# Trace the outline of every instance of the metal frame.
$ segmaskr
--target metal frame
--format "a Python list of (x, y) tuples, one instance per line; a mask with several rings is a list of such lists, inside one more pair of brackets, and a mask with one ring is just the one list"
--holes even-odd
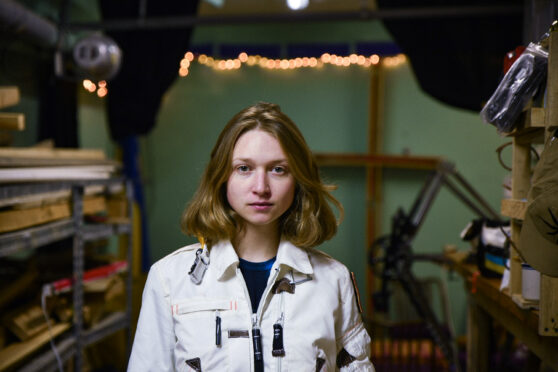
[[(71, 218), (57, 221), (43, 225), (5, 234), (0, 234), (0, 258), (22, 251), (31, 251), (43, 245), (73, 236), (73, 303), (74, 311), (73, 328), (71, 332), (60, 336), (55, 344), (59, 351), (61, 358), (64, 362), (73, 357), (75, 362), (74, 367), (76, 371), (81, 371), (83, 366), (83, 357), (82, 352), (85, 347), (121, 329), (127, 328), (127, 349), (129, 353), (131, 346), (132, 260), (132, 233), (133, 189), (130, 182), (123, 177), (109, 179), (68, 181), (54, 182), (0, 185), (0, 199), (71, 189), (71, 193), (73, 213)], [(114, 313), (89, 330), (84, 330), (82, 314), (83, 300), (83, 285), (84, 261), (83, 248), (84, 242), (122, 234), (128, 235), (127, 255), (128, 269), (126, 280), (126, 311)], [(110, 186), (124, 183), (128, 202), (128, 213), (130, 224), (104, 224), (94, 225), (84, 224), (82, 211), (84, 190), (86, 186), (95, 185), (101, 185)], [(44, 372), (57, 370), (56, 359), (51, 349), (30, 361), (20, 370), (27, 372)]]
[[(393, 218), (391, 233), (376, 240), (370, 252), (369, 264), (374, 265), (378, 263), (383, 263), (381, 275), (382, 281), (380, 291), (373, 294), (374, 306), (380, 311), (387, 311), (390, 292), (388, 286), (391, 281), (399, 281), (418, 314), (425, 321), (427, 329), (435, 343), (439, 346), (450, 367), (450, 371), (459, 371), (459, 365), (457, 357), (457, 349), (450, 328), (446, 331), (438, 320), (425, 295), (423, 290), (411, 269), (413, 261), (422, 260), (437, 262), (444, 262), (443, 256), (438, 254), (427, 254), (415, 255), (412, 251), (412, 242), (424, 220), (436, 196), (443, 185), (447, 186), (459, 199), (480, 217), (491, 218), (497, 221), (501, 221), (500, 217), (476, 191), (455, 169), (454, 164), (447, 162), (442, 162), (425, 183), (418, 195), (408, 215), (400, 208)], [(376, 245), (383, 248), (385, 255), (380, 258), (373, 257)], [(450, 180), (452, 176), (472, 198), (472, 200)]]

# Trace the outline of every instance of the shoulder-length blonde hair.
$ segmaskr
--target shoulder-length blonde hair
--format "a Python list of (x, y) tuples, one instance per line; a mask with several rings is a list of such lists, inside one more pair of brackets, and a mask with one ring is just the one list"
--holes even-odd
[(343, 214), (343, 207), (329, 192), (335, 188), (322, 183), (316, 162), (301, 132), (289, 117), (282, 113), (278, 105), (260, 102), (241, 111), (230, 120), (221, 133), (212, 151), (211, 156), (196, 193), (183, 213), (181, 223), (182, 229), (186, 234), (204, 238), (209, 246), (221, 239), (233, 239), (243, 227), (243, 221), (229, 205), (226, 194), (226, 183), (232, 171), (232, 153), (237, 140), (246, 132), (256, 129), (265, 131), (276, 137), (287, 157), (289, 168), (296, 182), (295, 195), (292, 205), (280, 218), (280, 232), (283, 238), (302, 248), (310, 248), (318, 245), (334, 236), (337, 230), (337, 220), (328, 202), (332, 203), (338, 209), (341, 221)]

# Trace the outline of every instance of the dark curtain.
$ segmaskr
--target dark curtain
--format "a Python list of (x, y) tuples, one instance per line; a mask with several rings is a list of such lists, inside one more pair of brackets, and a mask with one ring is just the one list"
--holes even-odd
[[(153, 128), (162, 96), (178, 75), (179, 63), (184, 54), (188, 49), (192, 28), (174, 28), (170, 29), (158, 28), (106, 32), (115, 40), (122, 50), (123, 56), (120, 72), (108, 85), (108, 115), (111, 135), (114, 140), (120, 140), (129, 136), (147, 134)], [(161, 18), (171, 16), (196, 16), (199, 0), (153, 0), (147, 2), (146, 18)], [(103, 19), (108, 20), (138, 18), (139, 8), (139, 0), (100, 0)]]
[[(497, 86), (503, 75), (503, 63), (506, 53), (522, 44), (522, 14), (511, 13), (498, 15), (478, 15), (397, 19), (384, 20), (384, 24), (402, 50), (408, 57), (421, 89), (438, 100), (452, 106), (475, 111), (480, 111), (482, 104), (488, 100)], [(390, 9), (420, 7), (483, 6), (522, 6), (522, 0), (503, 1), (403, 0), (378, 0), (378, 8), (383, 9)]]

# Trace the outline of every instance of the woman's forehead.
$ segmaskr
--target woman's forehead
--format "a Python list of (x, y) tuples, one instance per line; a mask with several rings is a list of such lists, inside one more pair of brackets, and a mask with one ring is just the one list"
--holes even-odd
[(241, 135), (238, 139), (234, 147), (232, 155), (233, 159), (250, 159), (287, 160), (287, 157), (280, 143), (276, 137), (270, 133), (266, 131), (258, 129), (253, 129)]

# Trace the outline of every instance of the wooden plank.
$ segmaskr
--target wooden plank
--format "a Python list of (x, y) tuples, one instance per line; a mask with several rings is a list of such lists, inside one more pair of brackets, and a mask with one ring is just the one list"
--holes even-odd
[(484, 309), (476, 304), (476, 300), (474, 296), (469, 296), (468, 301), (467, 324), (467, 372), (487, 372), (489, 367), (489, 357), (490, 347), (489, 343), (491, 338), (490, 334), (492, 330), (491, 319)]
[(552, 126), (558, 126), (558, 30), (555, 30), (550, 33), (549, 46), (549, 51), (548, 68), (546, 92), (547, 98), (547, 105), (545, 117), (545, 123), (547, 127)]
[(17, 131), (23, 131), (25, 128), (25, 118), (24, 114), (18, 113), (0, 113), (0, 129), (12, 130)]
[(42, 181), (77, 180), (86, 179), (106, 179), (110, 177), (111, 173), (115, 172), (115, 167), (111, 165), (85, 165), (81, 166), (66, 166), (44, 167), (8, 168), (0, 168), (0, 182), (19, 182)]
[(57, 324), (52, 327), (51, 333), (47, 330), (27, 341), (10, 344), (10, 345), (0, 351), (0, 372), (5, 371), (19, 362), (47, 343), (48, 343), (51, 337), (55, 337), (59, 335), (70, 328), (70, 324), (66, 323)]
[(541, 275), (541, 296), (539, 304), (540, 313), (539, 314), (540, 318), (539, 323), (539, 334), (545, 336), (551, 336), (558, 337), (558, 278), (550, 277), (546, 275)]
[(18, 104), (20, 100), (20, 93), (18, 87), (14, 86), (2, 86), (0, 89), (0, 108), (4, 108)]
[(73, 159), (69, 158), (38, 158), (0, 157), (0, 167), (37, 167), (60, 166), (75, 166), (98, 165), (106, 165), (116, 167), (120, 167), (122, 163), (112, 160), (82, 159), (78, 158)]
[[(71, 205), (69, 201), (64, 201), (53, 204), (33, 208), (14, 210), (9, 210), (0, 212), (0, 233), (17, 230), (69, 217), (71, 216)], [(105, 198), (101, 196), (84, 198), (83, 207), (84, 214), (92, 214), (106, 210), (106, 205)]]
[(315, 156), (316, 160), (320, 166), (378, 166), (390, 168), (422, 169), (429, 170), (436, 169), (441, 163), (443, 159), (439, 157), (417, 156), (401, 155), (369, 154), (347, 153), (338, 154), (330, 153), (317, 153)]
[(41, 307), (37, 305), (27, 308), (19, 309), (4, 318), (3, 322), (7, 328), (11, 331), (22, 341), (26, 341), (47, 329), (48, 326), (44, 317)]
[(527, 200), (507, 199), (503, 199), (501, 202), (501, 214), (506, 217), (522, 220), (524, 219), (525, 214), (527, 207)]
[[(522, 342), (544, 362), (548, 365), (554, 368), (558, 368), (558, 338), (556, 337), (542, 337), (538, 334), (536, 325), (533, 325), (529, 318), (535, 313), (530, 310), (522, 310), (514, 304), (508, 296), (503, 295), (498, 297), (489, 296), (479, 290), (475, 297), (477, 302), (491, 317), (505, 328)], [(508, 299), (504, 302), (500, 302), (500, 297), (507, 297)], [(523, 314), (524, 320), (519, 316)]]
[(544, 108), (540, 107), (532, 107), (529, 111), (529, 118), (528, 125), (531, 127), (544, 127), (545, 125), (545, 112)]
[(527, 198), (527, 195), (530, 188), (530, 181), (531, 169), (530, 162), (531, 160), (530, 145), (520, 144), (516, 138), (513, 138), (512, 169), (512, 198), (518, 200)]
[[(383, 150), (383, 124), (384, 68), (381, 64), (370, 66), (369, 126), (368, 124), (368, 154), (374, 155), (381, 154)], [(367, 215), (366, 222), (366, 245), (364, 251), (366, 256), (362, 258), (366, 261), (368, 256), (376, 253), (369, 250), (381, 230), (382, 192), (382, 168), (370, 166), (366, 168), (366, 211)], [(366, 264), (366, 274), (365, 293), (374, 293), (378, 287), (378, 283), (370, 266)], [(367, 302), (367, 310), (368, 316), (374, 315), (374, 305), (372, 300), (372, 296), (366, 296)]]
[[(43, 205), (51, 201), (63, 199), (69, 199), (71, 194), (71, 189), (69, 188), (57, 191), (33, 194), (25, 195), (2, 199), (0, 201), (0, 207), (13, 206), (17, 204), (27, 204), (36, 203), (35, 206)], [(87, 185), (84, 190), (84, 196), (91, 196), (96, 194), (100, 194), (107, 188), (103, 185)]]
[(0, 147), (0, 157), (25, 158), (33, 158), (66, 159), (78, 159), (101, 160), (105, 160), (106, 156), (103, 150), (97, 149), (76, 149), (58, 148), (54, 149), (50, 148), (30, 147), (22, 148)]
[[(526, 199), (530, 186), (531, 167), (530, 164), (531, 161), (530, 144), (523, 143), (515, 136), (512, 141), (513, 150), (512, 155), (512, 199), (519, 200)], [(510, 250), (510, 292), (511, 296), (521, 295), (522, 291), (521, 270), (521, 261), (519, 258), (520, 252), (514, 249)], [(512, 220), (511, 225), (511, 238), (517, 247), (519, 243), (521, 225), (518, 221)]]

